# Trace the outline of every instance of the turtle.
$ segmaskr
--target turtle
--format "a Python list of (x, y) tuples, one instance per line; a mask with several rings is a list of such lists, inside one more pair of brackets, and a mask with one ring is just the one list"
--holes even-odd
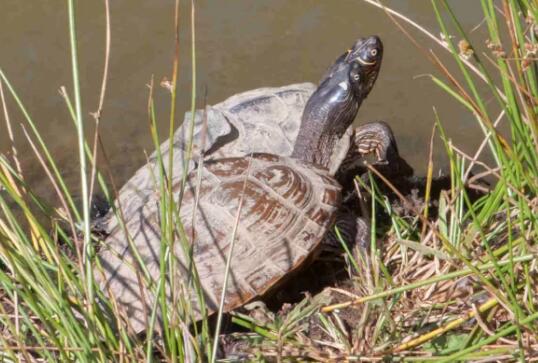
[[(369, 93), (378, 74), (383, 50), (381, 40), (376, 36), (358, 39), (353, 47), (325, 77), (308, 99), (302, 115), (298, 134), (290, 156), (250, 151), (248, 155), (210, 158), (199, 157), (196, 170), (192, 167), (184, 184), (176, 178), (172, 188), (175, 198), (182, 197), (178, 213), (184, 237), (188, 239), (188, 251), (181, 242), (173, 243), (172, 252), (175, 268), (166, 275), (166, 292), (170, 303), (174, 303), (175, 292), (181, 291), (191, 301), (196, 319), (216, 311), (221, 293), (225, 291), (225, 311), (229, 311), (248, 302), (272, 289), (314, 257), (333, 223), (342, 202), (341, 186), (334, 176), (344, 160), (353, 138), (350, 127), (362, 101)], [(139, 255), (151, 279), (158, 282), (161, 275), (159, 260), (161, 249), (160, 217), (159, 208), (148, 202), (134, 214), (125, 213), (125, 229), (117, 222), (98, 254), (102, 270), (96, 269), (96, 277), (104, 291), (112, 296), (122, 309), (134, 332), (144, 331), (154, 300), (152, 293), (140, 283)], [(197, 271), (207, 311), (201, 312), (197, 295), (188, 282), (193, 268)], [(213, 156), (212, 148), (223, 142), (218, 138), (223, 135), (208, 129), (207, 134), (211, 147), (203, 152)], [(231, 256), (229, 285), (222, 286), (227, 254)], [(220, 149), (231, 144), (227, 140)]]

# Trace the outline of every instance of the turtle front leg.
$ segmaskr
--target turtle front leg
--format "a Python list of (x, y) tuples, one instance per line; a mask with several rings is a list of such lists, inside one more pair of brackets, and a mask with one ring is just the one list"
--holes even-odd
[(353, 138), (355, 150), (359, 155), (348, 155), (351, 157), (357, 158), (357, 156), (363, 157), (372, 153), (376, 155), (377, 159), (376, 164), (385, 165), (399, 155), (395, 138), (392, 129), (386, 122), (380, 121), (370, 122), (355, 128)]
[[(356, 246), (362, 250), (368, 251), (370, 247), (370, 226), (367, 220), (351, 209), (343, 206), (338, 211), (334, 225), (332, 229), (325, 239), (324, 244), (340, 248), (343, 241), (348, 247), (352, 247)], [(338, 230), (338, 234), (336, 233), (336, 229)]]
[(355, 128), (352, 137), (351, 145), (337, 173), (337, 178), (345, 187), (353, 185), (352, 181), (355, 176), (364, 174), (367, 170), (365, 166), (366, 162), (365, 157), (374, 154), (376, 159), (372, 164), (379, 167), (379, 169), (385, 176), (392, 177), (405, 177), (413, 175), (413, 169), (399, 154), (397, 144), (392, 129), (386, 122), (380, 121), (370, 122)]
[(353, 131), (351, 146), (339, 169), (339, 175), (346, 175), (350, 173), (359, 174), (364, 168), (365, 157), (373, 153), (376, 157), (375, 165), (386, 165), (399, 155), (397, 145), (392, 130), (388, 124), (381, 121), (367, 123), (355, 128)]
[[(355, 271), (357, 274), (367, 269), (369, 255), (371, 244), (371, 230), (369, 220), (361, 216), (352, 209), (343, 206), (337, 213), (336, 221), (334, 225), (326, 236), (323, 241), (324, 249), (342, 251), (342, 243), (346, 245), (357, 265), (360, 271)], [(355, 270), (355, 266), (350, 270)]]

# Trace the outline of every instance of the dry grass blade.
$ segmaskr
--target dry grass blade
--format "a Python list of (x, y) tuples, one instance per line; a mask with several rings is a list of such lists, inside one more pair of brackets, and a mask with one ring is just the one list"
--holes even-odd
[[(107, 86), (110, 52), (111, 37), (110, 16), (110, 11), (109, 0), (104, 0), (105, 8), (105, 23), (106, 27), (105, 44), (105, 53), (102, 79), (98, 105), (97, 110), (92, 115), (95, 121), (95, 129), (92, 148), (92, 166), (90, 182), (90, 190), (89, 195), (92, 199), (97, 167), (97, 149), (100, 137), (99, 130), (100, 122), (102, 114), (106, 91)], [(91, 198), (90, 200), (90, 206), (91, 204)]]
[[(491, 136), (491, 132), (488, 131), (481, 143), (474, 154), (472, 158), (470, 158), (471, 163), (469, 165), (464, 175), (463, 180), (464, 182), (467, 181), (473, 167), (479, 161), (478, 159), (485, 147), (486, 147)], [(505, 114), (505, 110), (502, 110), (496, 120), (494, 121), (493, 126), (495, 129), (499, 126), (500, 122)]]
[(450, 322), (443, 326), (428, 333), (411, 340), (396, 347), (392, 352), (396, 353), (411, 349), (430, 340), (431, 340), (450, 330), (452, 330), (460, 326), (472, 318), (478, 313), (482, 313), (492, 308), (498, 304), (498, 302), (496, 299), (492, 298), (485, 303), (479, 306), (477, 310), (472, 310), (464, 316), (460, 318)]

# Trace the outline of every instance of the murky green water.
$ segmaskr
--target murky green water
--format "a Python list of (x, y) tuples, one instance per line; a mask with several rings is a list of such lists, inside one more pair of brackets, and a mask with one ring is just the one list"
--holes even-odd
[[(467, 150), (473, 150), (481, 139), (481, 134), (471, 117), (465, 110), (433, 84), (427, 75), (437, 71), (394, 25), (384, 12), (358, 0), (281, 0), (263, 1), (239, 0), (211, 1), (197, 1), (196, 24), (198, 107), (202, 106), (203, 90), (207, 87), (208, 103), (216, 103), (237, 92), (264, 86), (275, 86), (304, 81), (316, 82), (333, 60), (359, 36), (378, 34), (385, 44), (385, 56), (380, 76), (372, 93), (361, 109), (357, 121), (387, 120), (395, 131), (401, 153), (421, 173), (426, 165), (429, 140), (434, 120), (433, 106), (437, 109), (449, 135)], [(101, 126), (101, 133), (117, 184), (121, 185), (145, 160), (143, 150), (152, 150), (146, 111), (149, 79), (153, 76), (158, 83), (165, 77), (170, 78), (173, 53), (173, 19), (174, 1), (111, 1), (112, 45), (109, 81)], [(64, 84), (71, 90), (66, 4), (55, 0), (37, 1), (3, 0), (0, 6), (0, 65), (16, 88), (43, 135), (69, 183), (77, 189), (79, 176), (77, 168), (78, 160), (75, 132), (58, 89)], [(94, 122), (88, 113), (96, 111), (104, 57), (104, 1), (78, 1), (79, 48), (84, 115), (88, 124)], [(190, 106), (190, 86), (191, 82), (189, 16), (188, 3), (182, 1), (181, 69), (178, 106), (180, 117)], [(43, 183), (44, 175), (19, 131), (22, 118), (10, 99), (9, 111), (16, 128), (17, 146), (27, 174), (41, 194), (53, 193), (48, 183)], [(437, 34), (438, 28), (429, 1), (409, 0), (385, 1)], [(470, 1), (452, 1), (467, 28), (480, 24), (479, 3)], [(159, 86), (156, 93), (160, 131), (165, 134), (168, 123), (168, 93)], [(442, 145), (438, 141), (434, 152), (437, 168), (444, 166)], [(9, 149), (7, 134), (3, 130), (0, 135), (0, 153)], [(443, 53), (425, 38), (418, 36), (422, 44)], [(0, 130), (6, 129), (2, 115)]]

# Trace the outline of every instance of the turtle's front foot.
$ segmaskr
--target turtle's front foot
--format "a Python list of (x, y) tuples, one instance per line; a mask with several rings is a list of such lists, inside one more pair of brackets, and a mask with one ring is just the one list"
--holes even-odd
[(393, 132), (389, 125), (383, 121), (377, 121), (364, 124), (355, 129), (354, 141), (356, 149), (361, 156), (372, 154), (376, 155), (378, 164), (387, 164), (393, 158), (399, 154)]

